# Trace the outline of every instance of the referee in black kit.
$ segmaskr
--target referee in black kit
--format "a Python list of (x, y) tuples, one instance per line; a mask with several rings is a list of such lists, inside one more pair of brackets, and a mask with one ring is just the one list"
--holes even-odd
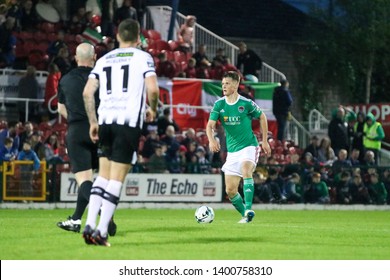
[[(89, 75), (95, 63), (96, 57), (93, 45), (86, 43), (81, 43), (77, 48), (75, 57), (78, 67), (72, 70), (61, 79), (59, 86), (58, 111), (61, 116), (67, 119), (68, 125), (68, 129), (66, 137), (66, 143), (71, 165), (71, 169), (75, 176), (79, 189), (76, 208), (72, 216), (69, 216), (67, 220), (58, 222), (57, 226), (67, 231), (80, 232), (81, 224), (81, 219), (88, 204), (93, 181), (93, 170), (98, 168), (98, 161), (97, 144), (92, 142), (89, 133), (89, 123), (84, 104), (83, 97), (83, 91)], [(108, 230), (109, 235), (114, 236), (116, 232), (116, 225), (111, 218)], [(95, 95), (96, 104), (99, 105), (99, 98), (97, 92)]]

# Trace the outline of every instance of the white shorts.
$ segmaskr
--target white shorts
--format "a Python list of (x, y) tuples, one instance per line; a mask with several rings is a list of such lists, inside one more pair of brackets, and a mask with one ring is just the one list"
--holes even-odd
[(226, 175), (233, 175), (242, 177), (241, 166), (242, 162), (245, 161), (249, 161), (253, 163), (254, 165), (254, 170), (257, 165), (258, 160), (260, 153), (260, 147), (258, 146), (250, 146), (236, 152), (228, 152), (226, 161), (224, 165), (222, 166), (222, 170), (225, 174)]

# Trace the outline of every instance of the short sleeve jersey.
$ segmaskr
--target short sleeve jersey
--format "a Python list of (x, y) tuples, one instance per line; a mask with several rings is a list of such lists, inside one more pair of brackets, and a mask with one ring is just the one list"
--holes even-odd
[(121, 125), (127, 125), (131, 127), (142, 127), (146, 101), (146, 93), (144, 79), (155, 74), (155, 68), (153, 59), (150, 54), (136, 48), (118, 48), (108, 53), (99, 59), (88, 78), (97, 78), (99, 81), (99, 94), (100, 104), (98, 110), (99, 120), (99, 124), (110, 124), (115, 123)]
[(252, 119), (259, 118), (262, 112), (258, 105), (253, 101), (240, 95), (236, 102), (232, 104), (227, 103), (225, 96), (217, 100), (214, 105), (210, 114), (210, 119), (215, 121), (220, 120), (225, 130), (226, 138), (226, 143), (228, 152), (236, 152), (248, 146), (258, 146), (259, 144), (256, 137), (253, 132), (252, 127)]

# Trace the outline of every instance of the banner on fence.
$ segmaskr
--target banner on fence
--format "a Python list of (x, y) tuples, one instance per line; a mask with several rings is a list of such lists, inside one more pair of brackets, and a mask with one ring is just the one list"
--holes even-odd
[[(133, 174), (131, 173), (127, 175), (121, 192), (120, 201), (137, 202), (218, 202), (222, 201), (222, 176), (218, 174)], [(61, 173), (61, 180), (60, 201), (77, 201), (78, 187), (73, 173)]]

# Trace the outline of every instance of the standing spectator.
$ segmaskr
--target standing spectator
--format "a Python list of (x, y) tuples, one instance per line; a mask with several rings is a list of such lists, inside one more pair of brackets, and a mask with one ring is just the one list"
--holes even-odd
[(355, 124), (354, 125), (354, 132), (352, 142), (352, 149), (357, 149), (360, 151), (359, 156), (359, 161), (362, 162), (364, 158), (364, 147), (363, 142), (364, 126), (366, 118), (365, 114), (362, 112), (358, 112), (357, 115), (357, 119)]
[(61, 76), (63, 76), (69, 72), (71, 70), (72, 66), (71, 60), (68, 48), (66, 47), (62, 47), (58, 52), (57, 56), (54, 58), (52, 62), (57, 65), (61, 73)]
[(180, 143), (176, 140), (175, 135), (175, 129), (173, 125), (168, 125), (166, 129), (165, 133), (166, 134), (161, 137), (161, 142), (166, 144), (167, 146), (166, 156), (166, 160), (168, 164), (168, 168), (171, 174), (172, 173), (179, 173), (180, 171), (178, 152), (180, 145)]
[[(242, 217), (239, 223), (250, 223), (256, 214), (252, 209), (254, 189), (253, 173), (256, 167), (260, 151), (260, 147), (257, 139), (252, 130), (252, 120), (255, 119), (259, 120), (262, 136), (262, 147), (267, 156), (272, 152), (267, 141), (268, 129), (267, 117), (255, 102), (243, 97), (238, 94), (238, 89), (240, 82), (239, 73), (230, 71), (232, 72), (226, 72), (222, 81), (223, 97), (216, 101), (210, 114), (210, 117), (206, 127), (206, 131), (209, 142), (209, 148), (211, 152), (217, 152), (221, 150), (221, 144), (216, 140), (215, 135), (217, 121), (220, 121), (225, 130), (228, 154), (226, 161), (222, 168), (225, 175), (226, 188), (226, 192), (233, 205)], [(242, 179), (245, 205), (238, 189)], [(237, 121), (237, 114), (239, 114), (239, 121)]]
[(311, 183), (308, 184), (305, 188), (304, 194), (304, 198), (306, 203), (311, 203), (328, 204), (330, 201), (328, 187), (325, 182), (321, 180), (321, 174), (317, 172), (312, 173), (312, 178)]
[(259, 74), (261, 70), (262, 66), (263, 63), (261, 58), (252, 50), (247, 48), (247, 46), (244, 42), (240, 42), (238, 45), (239, 49), (239, 54), (238, 54), (236, 67), (242, 72), (244, 76), (251, 75), (258, 77)]
[(176, 122), (172, 117), (171, 113), (170, 108), (165, 108), (163, 111), (163, 116), (160, 116), (157, 121), (158, 131), (158, 133), (160, 137), (165, 133), (168, 126), (171, 125), (174, 127), (175, 132), (179, 132), (180, 129)]
[(200, 67), (202, 61), (206, 61), (209, 62), (209, 60), (206, 54), (206, 52), (207, 46), (204, 44), (199, 44), (198, 49), (192, 56), (196, 61), (196, 68)]
[(115, 25), (114, 24), (114, 16), (115, 12), (117, 9), (117, 1), (115, 0), (101, 0), (101, 12), (102, 10), (101, 19), (101, 34), (108, 37), (115, 38), (115, 34), (114, 29)]
[(272, 105), (274, 115), (277, 121), (277, 140), (284, 141), (286, 137), (287, 122), (290, 114), (290, 107), (292, 103), (292, 99), (291, 94), (289, 90), (289, 82), (286, 80), (282, 80), (280, 83), (281, 85), (275, 88), (273, 95)]
[(12, 66), (14, 62), (16, 57), (15, 54), (16, 43), (16, 39), (12, 32), (15, 24), (15, 19), (12, 17), (8, 17), (5, 22), (1, 25), (0, 26), (0, 68)]
[(332, 111), (332, 119), (329, 124), (328, 127), (328, 135), (330, 139), (331, 143), (331, 147), (333, 148), (335, 154), (337, 155), (340, 149), (344, 149), (348, 151), (349, 151), (348, 136), (347, 127), (345, 121), (344, 122), (345, 113), (344, 108), (340, 107)]
[(125, 0), (122, 2), (122, 6), (115, 11), (114, 18), (114, 24), (118, 26), (120, 23), (121, 22), (126, 19), (132, 19), (136, 21), (138, 21), (136, 8), (132, 7), (132, 0)]
[(57, 116), (58, 98), (57, 93), (58, 95), (58, 88), (59, 82), (61, 78), (61, 73), (58, 67), (55, 63), (51, 63), (48, 68), (49, 73), (47, 77), (45, 89), (44, 104), (45, 109), (48, 111), (49, 119), (51, 120), (56, 118)]
[[(99, 141), (102, 153), (99, 159), (99, 173), (92, 187), (87, 220), (83, 235), (86, 244), (94, 244), (104, 246), (109, 246), (107, 233), (109, 222), (119, 202), (120, 193), (127, 174), (136, 160), (144, 115), (149, 122), (155, 117), (158, 103), (159, 89), (152, 56), (146, 52), (136, 48), (140, 39), (140, 28), (138, 22), (127, 18), (119, 24), (117, 38), (119, 42), (119, 48), (115, 49), (98, 60), (94, 68), (89, 75), (83, 94), (85, 106), (90, 125), (90, 136), (93, 142)], [(94, 94), (99, 89), (100, 104), (98, 110), (99, 120), (97, 118)], [(96, 220), (101, 207), (101, 215), (99, 223), (96, 228)], [(150, 105), (146, 110), (146, 99)], [(121, 56), (120, 60), (112, 59)]]
[(25, 0), (23, 7), (21, 11), (21, 22), (20, 20), (22, 30), (32, 32), (30, 31), (34, 31), (37, 29), (37, 25), (39, 22), (39, 17), (31, 0), (27, 0), (26, 2)]
[(37, 155), (32, 149), (31, 145), (30, 140), (25, 140), (23, 144), (23, 148), (22, 151), (20, 151), (18, 155), (17, 160), (26, 161), (33, 161), (33, 165), (21, 165), (21, 171), (22, 191), (22, 195), (25, 196), (32, 196), (33, 192), (32, 182), (33, 178), (33, 175), (37, 174), (40, 167), (40, 161)]
[(372, 173), (370, 176), (370, 182), (368, 187), (370, 195), (374, 203), (380, 205), (386, 204), (388, 194), (384, 185), (379, 179), (379, 175), (376, 173)]
[(22, 10), (19, 0), (9, 0), (7, 14), (7, 18), (14, 18), (15, 20), (15, 24), (14, 29), (15, 27), (18, 32), (20, 29), (20, 22), (22, 15)]
[(188, 15), (185, 20), (184, 24), (182, 24), (177, 34), (178, 41), (180, 44), (180, 49), (185, 52), (189, 52), (191, 53), (193, 52), (194, 40), (194, 28), (196, 21), (196, 17), (192, 15)]
[[(38, 99), (41, 90), (39, 86), (38, 81), (36, 77), (36, 67), (29, 65), (27, 69), (25, 76), (20, 79), (18, 86), (18, 97), (21, 98), (34, 99)], [(21, 100), (18, 104), (19, 108), (19, 121), (25, 121), (29, 120), (33, 121), (37, 121), (35, 113), (37, 107), (37, 103), (32, 100), (28, 103), (27, 113), (26, 110), (26, 102)], [(27, 115), (27, 120), (25, 119)]]
[(366, 151), (369, 150), (373, 152), (375, 156), (375, 163), (378, 164), (378, 160), (379, 152), (381, 148), (381, 143), (385, 136), (385, 134), (382, 126), (379, 122), (375, 120), (375, 118), (372, 113), (368, 113), (367, 116), (366, 121), (364, 125), (363, 144)]

